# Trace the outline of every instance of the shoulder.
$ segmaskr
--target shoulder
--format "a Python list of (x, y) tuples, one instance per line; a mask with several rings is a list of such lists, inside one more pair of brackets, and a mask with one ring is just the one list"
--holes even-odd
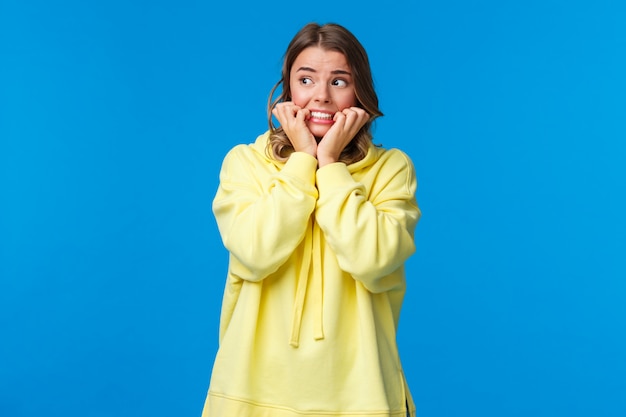
[(247, 158), (254, 157), (255, 159), (261, 156), (265, 156), (266, 154), (267, 145), (269, 141), (269, 132), (265, 132), (257, 137), (254, 142), (248, 143), (241, 143), (234, 146), (228, 151), (225, 157), (226, 160), (236, 158)]
[(413, 196), (417, 186), (417, 180), (413, 163), (411, 159), (407, 153), (397, 148), (391, 148), (373, 147), (370, 151), (375, 161), (368, 169), (368, 175), (373, 175), (375, 178), (373, 182), (379, 190), (398, 191)]
[(389, 168), (394, 167), (401, 170), (406, 169), (413, 171), (414, 169), (413, 161), (407, 153), (398, 148), (389, 148), (389, 149), (372, 145), (370, 152), (374, 158), (373, 158), (376, 162), (375, 164), (381, 167)]
[(269, 156), (267, 144), (269, 143), (269, 135), (267, 132), (258, 136), (254, 142), (246, 144), (240, 144), (236, 145), (229, 150), (223, 159), (221, 170), (224, 178), (233, 178), (256, 177), (263, 174), (276, 172), (282, 164)]

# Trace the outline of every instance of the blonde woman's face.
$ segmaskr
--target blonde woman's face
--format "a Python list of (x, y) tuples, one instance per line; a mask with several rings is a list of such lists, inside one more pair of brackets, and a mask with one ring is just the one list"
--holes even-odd
[(307, 108), (311, 113), (306, 125), (315, 137), (323, 137), (333, 123), (333, 116), (337, 112), (356, 105), (356, 97), (352, 73), (345, 56), (341, 52), (327, 50), (317, 47), (309, 47), (301, 52), (295, 60), (290, 73), (290, 89), (293, 103), (302, 108)]

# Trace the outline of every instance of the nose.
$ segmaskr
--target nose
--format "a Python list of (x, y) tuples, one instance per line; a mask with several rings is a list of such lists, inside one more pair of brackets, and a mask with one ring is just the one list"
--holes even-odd
[(325, 84), (318, 84), (316, 89), (315, 92), (314, 99), (316, 102), (323, 103), (330, 103), (331, 101), (330, 89), (329, 88), (330, 86), (324, 83)]

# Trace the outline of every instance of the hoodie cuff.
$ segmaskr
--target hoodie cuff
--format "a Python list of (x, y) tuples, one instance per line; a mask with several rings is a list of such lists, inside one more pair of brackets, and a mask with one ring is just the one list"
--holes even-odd
[(317, 170), (316, 177), (316, 183), (317, 187), (320, 191), (325, 188), (335, 188), (344, 184), (353, 184), (354, 180), (351, 175), (345, 163), (339, 162), (329, 164)]
[(318, 162), (316, 158), (309, 154), (304, 152), (295, 152), (290, 155), (283, 168), (281, 173), (300, 179), (304, 182), (312, 184), (315, 182), (315, 175)]

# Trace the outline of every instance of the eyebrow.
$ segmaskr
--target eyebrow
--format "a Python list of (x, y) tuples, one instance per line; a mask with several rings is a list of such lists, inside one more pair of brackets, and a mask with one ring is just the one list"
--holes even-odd
[[(342, 70), (337, 69), (339, 70), (335, 70), (331, 71), (331, 74), (350, 75), (352, 74), (348, 71)], [(296, 72), (305, 71), (313, 72), (313, 73), (317, 72), (316, 70), (310, 67), (299, 67)]]

